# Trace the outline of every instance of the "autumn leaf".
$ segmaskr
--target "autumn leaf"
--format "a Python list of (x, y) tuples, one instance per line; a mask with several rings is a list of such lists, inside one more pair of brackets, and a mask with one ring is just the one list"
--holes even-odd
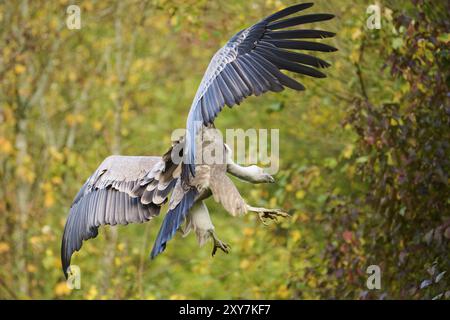
[(70, 294), (71, 293), (71, 289), (70, 289), (65, 281), (64, 282), (60, 282), (56, 285), (54, 289), (54, 293), (57, 297), (66, 296)]
[(22, 74), (23, 73), (26, 71), (26, 67), (24, 65), (20, 64), (16, 64), (14, 68), (15, 73), (18, 75)]
[(2, 254), (8, 252), (10, 249), (10, 247), (8, 243), (4, 242), (0, 242), (0, 254)]
[(352, 232), (347, 230), (348, 231), (344, 231), (342, 235), (343, 238), (346, 242), (351, 243), (353, 239), (353, 234)]

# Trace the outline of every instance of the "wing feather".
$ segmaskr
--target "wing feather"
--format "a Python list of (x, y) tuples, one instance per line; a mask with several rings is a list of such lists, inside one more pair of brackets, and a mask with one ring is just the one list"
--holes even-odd
[(334, 15), (330, 14), (310, 14), (308, 15), (300, 16), (287, 19), (275, 22), (272, 22), (267, 25), (267, 28), (271, 30), (276, 30), (295, 26), (304, 24), (309, 23), (324, 21), (334, 18)]
[(337, 51), (334, 47), (321, 43), (296, 39), (319, 39), (334, 37), (334, 33), (326, 31), (309, 29), (281, 30), (286, 28), (293, 27), (309, 23), (325, 21), (332, 19), (334, 15), (319, 13), (288, 17), (300, 11), (310, 8), (313, 3), (305, 3), (288, 7), (269, 16), (250, 27), (239, 32), (231, 38), (229, 42), (214, 55), (206, 71), (192, 104), (187, 122), (187, 132), (182, 177), (187, 180), (190, 174), (195, 176), (195, 139), (202, 125), (211, 125), (225, 104), (231, 107), (242, 102), (244, 98), (253, 95), (258, 96), (268, 91), (280, 92), (286, 87), (300, 91), (305, 89), (303, 85), (279, 70), (285, 70), (299, 74), (323, 79), (326, 75), (312, 67), (323, 68), (330, 66), (327, 62), (311, 55), (291, 51), (285, 49), (325, 52)]
[[(160, 157), (139, 157), (111, 156), (104, 160), (97, 170), (87, 180), (74, 199), (65, 227), (62, 241), (61, 252), (62, 267), (66, 277), (71, 258), (73, 253), (81, 248), (83, 241), (97, 236), (99, 226), (104, 225), (110, 225), (146, 222), (155, 216), (159, 214), (161, 204), (166, 201), (178, 178), (174, 178), (175, 165), (166, 161)], [(161, 185), (157, 193), (157, 197), (147, 202), (141, 200), (149, 193), (145, 190), (150, 183), (156, 191), (159, 182), (155, 176), (161, 177)]]

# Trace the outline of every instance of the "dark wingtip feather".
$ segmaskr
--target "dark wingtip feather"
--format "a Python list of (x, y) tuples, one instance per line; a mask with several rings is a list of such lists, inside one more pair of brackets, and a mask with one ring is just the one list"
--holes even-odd
[(323, 61), (319, 61), (317, 65), (318, 68), (322, 68), (325, 69), (330, 67), (331, 65), (331, 64), (327, 62), (322, 60)]
[[(63, 233), (61, 244), (61, 260), (62, 270), (66, 279), (68, 279), (68, 272), (70, 267), (71, 259), (72, 255), (74, 251), (74, 247), (70, 242), (70, 233), (73, 215), (72, 217), (69, 213), (68, 221), (67, 219), (66, 224)], [(72, 208), (70, 213), (72, 213)], [(75, 206), (77, 205), (76, 203)]]
[(156, 258), (156, 256), (163, 252), (164, 251), (166, 247), (166, 243), (162, 243), (162, 244), (158, 246), (154, 246), (151, 252), (151, 254), (150, 256), (152, 260)]
[(329, 45), (318, 42), (303, 41), (287, 40), (270, 39), (266, 41), (274, 45), (279, 48), (287, 49), (302, 50), (316, 51), (325, 52), (333, 52), (337, 51), (337, 49)]
[(326, 14), (321, 13), (317, 14), (313, 14), (298, 16), (277, 21), (272, 22), (267, 25), (267, 28), (271, 30), (276, 30), (295, 26), (310, 23), (325, 21), (333, 19), (336, 16), (332, 14)]
[(332, 46), (329, 46), (328, 44), (328, 50), (330, 50), (326, 52), (334, 52), (338, 51), (338, 49)]
[(265, 18), (264, 20), (268, 22), (274, 21), (290, 15), (307, 9), (313, 6), (315, 4), (311, 2), (308, 3), (304, 3), (293, 5), (284, 9), (281, 10)]
[(61, 248), (61, 260), (62, 270), (66, 279), (68, 279), (68, 270), (70, 263), (70, 256), (68, 259), (67, 254), (67, 252), (65, 243), (64, 236), (63, 237)]
[(272, 31), (268, 31), (265, 37), (267, 39), (322, 39), (334, 37), (337, 33), (322, 30), (308, 29), (301, 29), (299, 30), (292, 30)]
[(323, 34), (322, 38), (331, 38), (336, 36), (336, 33), (335, 32), (325, 31), (324, 32), (324, 36)]

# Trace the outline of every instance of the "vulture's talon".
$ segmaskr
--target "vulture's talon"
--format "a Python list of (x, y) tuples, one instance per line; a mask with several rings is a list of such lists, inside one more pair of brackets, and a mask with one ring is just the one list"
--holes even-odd
[(214, 257), (217, 250), (217, 249), (221, 249), (224, 253), (228, 254), (231, 247), (227, 244), (223, 242), (220, 240), (214, 240), (214, 244), (212, 254), (213, 258)]
[(259, 218), (264, 225), (267, 226), (268, 224), (266, 220), (268, 219), (273, 220), (277, 222), (279, 217), (284, 218), (289, 217), (290, 215), (283, 211), (279, 209), (275, 209), (257, 208), (249, 206), (248, 205), (248, 210), (258, 213)]
[(228, 254), (231, 248), (228, 244), (224, 242), (219, 239), (218, 238), (214, 231), (212, 231), (210, 232), (213, 239), (213, 244), (212, 257), (214, 257), (217, 251), (217, 249), (221, 249), (224, 253)]
[(264, 216), (264, 212), (258, 212), (258, 215), (261, 222), (264, 226), (268, 226), (269, 225), (266, 221)]

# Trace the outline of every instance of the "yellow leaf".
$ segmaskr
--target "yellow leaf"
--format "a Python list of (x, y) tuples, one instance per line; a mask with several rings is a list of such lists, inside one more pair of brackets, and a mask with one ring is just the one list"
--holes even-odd
[(69, 126), (72, 126), (76, 124), (80, 123), (84, 120), (84, 116), (83, 115), (69, 114), (65, 117), (65, 119)]
[(7, 155), (12, 154), (13, 150), (13, 146), (11, 142), (8, 140), (2, 137), (0, 137), (0, 153), (6, 154)]
[(85, 9), (87, 11), (92, 11), (94, 7), (93, 3), (91, 2), (85, 2), (87, 1), (83, 2), (83, 9)]
[(39, 244), (39, 243), (41, 240), (42, 239), (38, 236), (32, 236), (31, 238), (30, 236), (29, 242), (34, 246), (38, 244)]
[(55, 295), (58, 296), (62, 296), (70, 294), (71, 290), (67, 285), (66, 282), (60, 282), (55, 286), (54, 291)]
[(22, 177), (24, 180), (25, 181), (29, 183), (33, 183), (36, 177), (35, 173), (31, 170), (24, 166), (21, 166), (17, 168), (18, 176)]
[(309, 277), (308, 284), (311, 288), (316, 288), (317, 286), (317, 279), (315, 277), (311, 277), (310, 279)]
[(301, 236), (301, 233), (297, 230), (295, 230), (291, 232), (291, 238), (294, 242), (298, 242), (296, 241), (300, 240)]
[(5, 242), (0, 242), (0, 254), (7, 252), (10, 250), (9, 244)]
[(428, 90), (427, 89), (424, 85), (424, 84), (419, 82), (419, 83), (416, 84), (418, 89), (423, 93), (427, 93)]
[(249, 260), (245, 259), (241, 261), (240, 264), (240, 268), (246, 270), (244, 269), (249, 269), (247, 268), (251, 265), (250, 264)]
[(125, 244), (123, 243), (119, 243), (117, 247), (118, 251), (123, 251), (125, 248)]
[(132, 73), (129, 77), (129, 81), (130, 85), (135, 85), (139, 83), (139, 77), (137, 73)]
[(35, 266), (32, 264), (28, 264), (27, 267), (27, 271), (31, 273), (35, 273), (37, 270), (36, 266)]
[(50, 147), (49, 150), (49, 152), (53, 159), (57, 161), (57, 162), (61, 162), (64, 158), (64, 155), (60, 152), (54, 147)]
[(304, 190), (300, 190), (298, 191), (297, 191), (295, 196), (296, 196), (297, 199), (302, 199), (304, 198), (306, 194)]
[(26, 69), (26, 67), (20, 64), (16, 64), (14, 68), (15, 73), (19, 75), (20, 74), (24, 73)]
[(75, 72), (71, 71), (72, 72), (69, 72), (68, 76), (70, 81), (74, 82), (75, 81), (76, 81), (77, 76)]
[(350, 53), (350, 58), (351, 62), (356, 63), (358, 63), (360, 58), (360, 54), (357, 50), (353, 50), (351, 54)]
[(284, 299), (288, 298), (290, 294), (289, 290), (286, 285), (282, 285), (278, 288), (277, 292), (277, 296), (283, 299)]
[(102, 127), (102, 123), (99, 121), (97, 120), (93, 122), (93, 127), (96, 131), (100, 131)]
[(54, 30), (57, 29), (58, 25), (58, 19), (55, 17), (51, 19), (49, 24), (50, 28)]
[(384, 16), (388, 19), (386, 20), (392, 21), (393, 17), (392, 19), (392, 15), (393, 11), (391, 9), (387, 8), (385, 8), (384, 12)]
[(354, 146), (350, 144), (347, 144), (342, 153), (343, 157), (346, 159), (350, 159), (353, 153)]
[(44, 206), (47, 208), (51, 207), (55, 203), (55, 199), (52, 192), (46, 192), (44, 198)]
[(352, 40), (356, 40), (361, 37), (362, 32), (361, 31), (360, 29), (357, 29), (353, 31), (352, 36), (351, 35)]
[(243, 231), (244, 235), (248, 237), (253, 235), (254, 233), (254, 229), (246, 227), (246, 228), (243, 229)]
[(57, 185), (61, 185), (63, 182), (62, 178), (58, 176), (56, 176), (51, 179), (51, 180), (53, 184)]
[(95, 299), (97, 297), (98, 293), (98, 291), (96, 287), (95, 286), (91, 286), (86, 296), (86, 299), (91, 300)]

